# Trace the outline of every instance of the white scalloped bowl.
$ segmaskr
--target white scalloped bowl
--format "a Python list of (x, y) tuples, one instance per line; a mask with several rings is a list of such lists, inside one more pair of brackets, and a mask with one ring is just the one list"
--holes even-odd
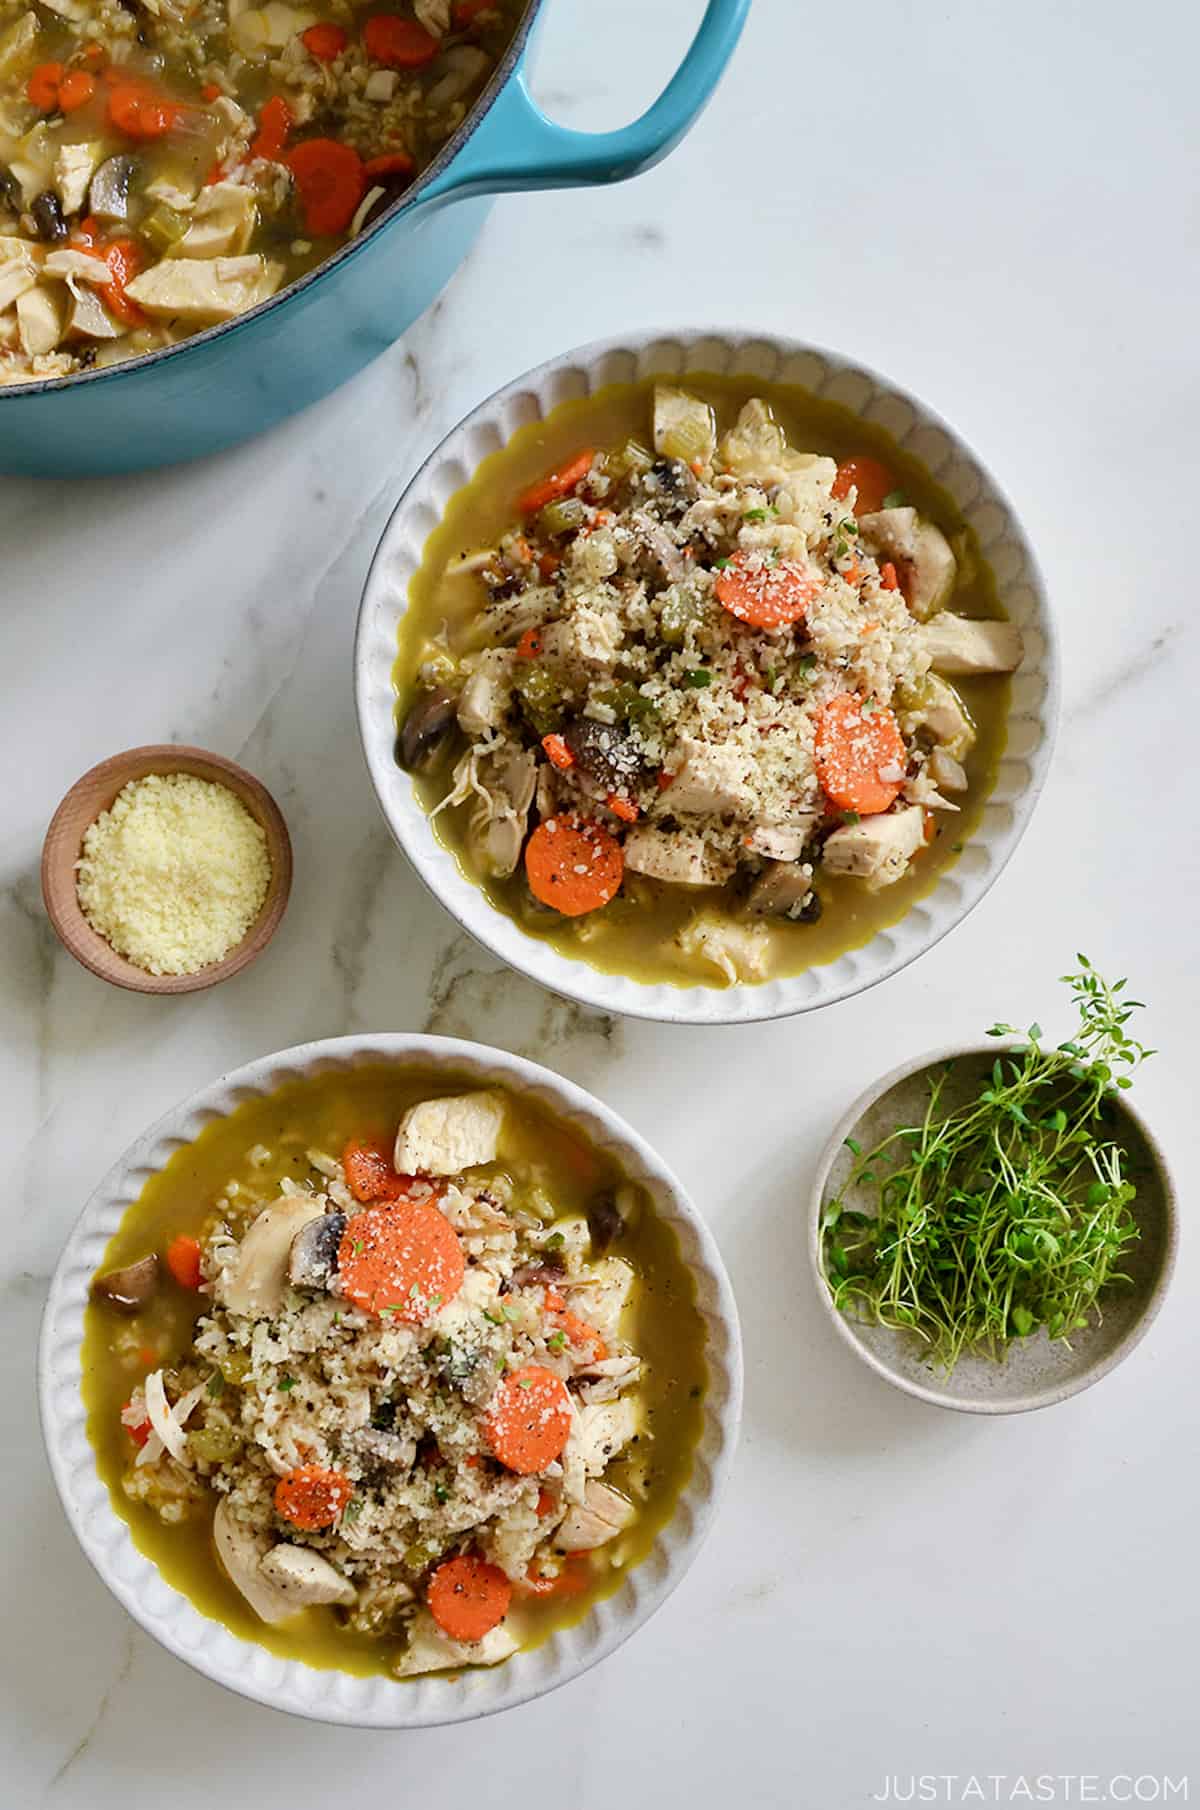
[[(844, 999), (888, 977), (928, 950), (967, 915), (998, 876), (1020, 839), (1046, 777), (1057, 721), (1059, 683), (1056, 639), (1037, 562), (1006, 497), (967, 445), (933, 412), (887, 380), (833, 353), (781, 338), (744, 338), (710, 330), (685, 330), (672, 337), (647, 336), (590, 344), (540, 366), (481, 403), (441, 443), (408, 484), (385, 530), (365, 585), (355, 644), (355, 686), (360, 735), (373, 786), (393, 835), (430, 891), (470, 934), (509, 965), (565, 996), (606, 1012), (692, 1024), (742, 1023), (786, 1016)], [(898, 923), (880, 930), (864, 946), (798, 975), (728, 988), (651, 984), (593, 968), (550, 947), (494, 908), (437, 837), (408, 776), (395, 762), (393, 667), (411, 579), (448, 502), (487, 456), (503, 447), (518, 429), (547, 415), (557, 404), (653, 374), (684, 376), (690, 371), (747, 376), (798, 385), (880, 426), (920, 461), (958, 503), (989, 560), (1006, 613), (1023, 629), (1026, 657), (1013, 681), (1007, 743), (983, 816), (965, 851)]]
[[(380, 1728), (431, 1726), (483, 1717), (539, 1697), (578, 1675), (615, 1650), (654, 1613), (682, 1578), (710, 1529), (734, 1456), (741, 1409), (742, 1361), (736, 1305), (716, 1244), (677, 1179), (633, 1129), (596, 1098), (547, 1070), (511, 1054), (455, 1039), (398, 1033), (328, 1039), (258, 1059), (224, 1077), (168, 1113), (130, 1147), (89, 1199), (51, 1279), (38, 1356), (42, 1430), (55, 1481), (73, 1531), (101, 1578), (138, 1623), (168, 1650), (220, 1684), (270, 1707), (325, 1722)], [(81, 1346), (90, 1281), (119, 1222), (151, 1174), (161, 1169), (176, 1149), (248, 1098), (269, 1093), (292, 1079), (382, 1061), (401, 1067), (451, 1071), (541, 1101), (610, 1155), (648, 1192), (656, 1210), (673, 1228), (696, 1289), (697, 1306), (705, 1325), (709, 1380), (702, 1433), (675, 1514), (644, 1561), (631, 1568), (614, 1594), (595, 1604), (582, 1620), (493, 1669), (399, 1681), (318, 1669), (278, 1657), (200, 1613), (135, 1546), (128, 1526), (113, 1510), (87, 1435), (81, 1388)]]

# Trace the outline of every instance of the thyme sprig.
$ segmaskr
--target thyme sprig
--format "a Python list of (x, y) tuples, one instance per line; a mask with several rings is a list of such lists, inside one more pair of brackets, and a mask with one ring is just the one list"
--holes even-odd
[[(1130, 1280), (1121, 1266), (1140, 1231), (1130, 1209), (1137, 1191), (1126, 1173), (1124, 1152), (1109, 1134), (1113, 1096), (1131, 1086), (1130, 1072), (1151, 1054), (1124, 1027), (1142, 1003), (1125, 997), (1126, 980), (1107, 983), (1081, 954), (1078, 972), (1061, 977), (1071, 991), (1079, 1022), (1075, 1037), (1049, 1048), (1037, 1023), (1021, 1034), (1008, 1024), (993, 1024), (988, 1035), (1020, 1040), (998, 1055), (984, 1084), (959, 1106), (943, 1099), (956, 1065), (947, 1063), (932, 1076), (922, 1121), (898, 1127), (868, 1153), (847, 1138), (855, 1163), (821, 1219), (825, 1279), (838, 1309), (855, 1318), (913, 1332), (948, 1374), (966, 1350), (1002, 1358), (1009, 1342), (1044, 1327), (1051, 1339), (1064, 1339), (1101, 1316), (1101, 1292)], [(874, 1212), (851, 1210), (845, 1202), (851, 1191), (865, 1192)]]

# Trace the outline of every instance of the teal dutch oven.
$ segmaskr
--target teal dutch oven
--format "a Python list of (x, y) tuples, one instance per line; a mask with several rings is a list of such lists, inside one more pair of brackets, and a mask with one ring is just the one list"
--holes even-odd
[(425, 310), (469, 252), (481, 229), (492, 196), (505, 192), (612, 182), (633, 176), (663, 158), (681, 140), (702, 110), (736, 45), (751, 0), (710, 0), (691, 47), (666, 89), (638, 121), (612, 132), (590, 134), (564, 129), (547, 118), (530, 98), (525, 66), (529, 43), (548, 0), (533, 0), (506, 56), (476, 107), (419, 182), (362, 234), (322, 266), (244, 316), (171, 347), (96, 372), (0, 389), (0, 470), (10, 474), (67, 476), (109, 474), (156, 467), (211, 453), (249, 437), (328, 393), (388, 347)]

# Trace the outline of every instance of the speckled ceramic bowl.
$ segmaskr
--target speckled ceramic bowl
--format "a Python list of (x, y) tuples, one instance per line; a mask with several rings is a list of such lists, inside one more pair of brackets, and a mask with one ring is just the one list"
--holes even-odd
[[(421, 878), (462, 927), (504, 961), (555, 991), (603, 1011), (681, 1023), (724, 1024), (782, 1017), (841, 1000), (883, 980), (932, 947), (978, 903), (1011, 856), (1031, 816), (1047, 772), (1057, 719), (1059, 681), (1055, 634), (1036, 560), (1007, 499), (970, 448), (933, 412), (884, 378), (836, 354), (784, 339), (685, 330), (671, 336), (643, 336), (594, 344), (553, 359), (484, 401), (449, 434), (411, 481), (386, 528), (367, 581), (358, 624), (355, 683), (360, 733), (371, 778), (389, 827)], [(652, 374), (685, 377), (689, 371), (763, 378), (802, 387), (880, 426), (921, 462), (958, 503), (993, 569), (1003, 607), (1024, 632), (1025, 658), (1013, 681), (1007, 745), (979, 826), (962, 854), (897, 924), (880, 930), (864, 945), (800, 975), (726, 988), (653, 984), (602, 972), (549, 946), (497, 911), (437, 837), (407, 774), (396, 765), (392, 671), (410, 582), (447, 504), (487, 456), (504, 446), (518, 429), (545, 416), (561, 402)]]
[[(736, 1307), (717, 1247), (679, 1182), (635, 1131), (597, 1099), (545, 1069), (502, 1051), (452, 1039), (398, 1033), (325, 1040), (261, 1058), (225, 1076), (164, 1116), (127, 1151), (87, 1202), (52, 1279), (42, 1330), (38, 1377), (43, 1431), (53, 1475), (72, 1528), (106, 1585), (141, 1626), (167, 1649), (212, 1679), (268, 1706), (321, 1721), (379, 1728), (410, 1728), (479, 1718), (544, 1695), (614, 1651), (662, 1604), (684, 1575), (710, 1528), (733, 1458), (741, 1410), (742, 1362)], [(146, 1181), (212, 1120), (299, 1077), (382, 1062), (401, 1069), (444, 1070), (542, 1102), (610, 1155), (647, 1190), (657, 1212), (674, 1228), (706, 1328), (706, 1356), (710, 1379), (702, 1433), (677, 1511), (644, 1561), (629, 1570), (616, 1593), (594, 1605), (584, 1619), (495, 1668), (401, 1681), (317, 1669), (274, 1655), (207, 1617), (165, 1580), (134, 1544), (129, 1527), (113, 1510), (89, 1440), (81, 1391), (81, 1341), (90, 1281), (121, 1218)]]
[[(918, 1120), (927, 1105), (926, 1077), (952, 1059), (955, 1067), (944, 1098), (953, 1105), (987, 1075), (1004, 1044), (992, 1042), (985, 1047), (943, 1049), (923, 1056), (888, 1073), (856, 1101), (835, 1128), (818, 1163), (810, 1200), (809, 1257), (819, 1296), (841, 1338), (876, 1373), (895, 1386), (935, 1406), (984, 1415), (1019, 1413), (1053, 1405), (1099, 1381), (1130, 1354), (1159, 1312), (1173, 1272), (1178, 1237), (1174, 1190), (1163, 1152), (1142, 1118), (1124, 1095), (1117, 1101), (1116, 1135), (1139, 1189), (1133, 1210), (1142, 1234), (1123, 1266), (1132, 1278), (1132, 1288), (1113, 1290), (1104, 1303), (1102, 1321), (1066, 1342), (1049, 1340), (1043, 1328), (1031, 1337), (1014, 1341), (1003, 1363), (972, 1354), (962, 1357), (949, 1376), (931, 1365), (915, 1337), (886, 1327), (859, 1323), (837, 1310), (825, 1280), (820, 1228), (824, 1206), (840, 1192), (855, 1160), (845, 1141), (852, 1138), (867, 1151), (898, 1126)], [(872, 1206), (869, 1189), (862, 1199), (848, 1193), (846, 1205), (870, 1213)]]

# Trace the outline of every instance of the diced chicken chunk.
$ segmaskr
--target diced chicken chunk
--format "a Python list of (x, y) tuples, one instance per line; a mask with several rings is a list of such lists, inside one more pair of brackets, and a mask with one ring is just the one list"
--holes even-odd
[(672, 884), (688, 886), (709, 886), (721, 884), (731, 876), (735, 863), (731, 858), (714, 850), (701, 835), (688, 832), (668, 833), (647, 825), (639, 825), (631, 830), (623, 845), (625, 868), (629, 871)]
[(945, 679), (931, 673), (925, 675), (915, 693), (900, 708), (900, 725), (906, 735), (910, 736), (924, 727), (944, 750), (957, 760), (961, 760), (974, 744), (976, 737), (974, 725), (957, 691)]
[(1023, 655), (1023, 644), (1020, 629), (1013, 622), (971, 620), (944, 610), (929, 621), (922, 632), (934, 673), (952, 676), (1012, 672), (1020, 665)]
[(923, 622), (944, 606), (953, 590), (957, 574), (957, 563), (952, 549), (940, 530), (911, 507), (901, 506), (861, 515), (858, 522), (865, 542), (874, 553), (903, 565), (905, 597), (912, 614)]
[(253, 191), (241, 184), (225, 181), (203, 188), (195, 202), (190, 225), (176, 248), (179, 257), (211, 259), (241, 254), (247, 250), (257, 219), (257, 208)]
[(502, 1624), (490, 1630), (481, 1641), (472, 1643), (454, 1641), (440, 1631), (427, 1610), (421, 1610), (411, 1623), (408, 1644), (392, 1665), (397, 1677), (409, 1677), (465, 1665), (488, 1666), (502, 1662), (517, 1650), (518, 1642), (513, 1633)]
[(625, 1448), (637, 1433), (639, 1426), (639, 1411), (635, 1402), (627, 1396), (614, 1401), (584, 1406), (577, 1414), (563, 1455), (564, 1469), (573, 1461), (581, 1465), (585, 1474), (599, 1476), (615, 1456)]
[(635, 1506), (617, 1491), (593, 1478), (586, 1485), (583, 1502), (570, 1508), (554, 1534), (554, 1547), (563, 1552), (591, 1550), (610, 1541), (627, 1527), (635, 1516)]
[(488, 729), (500, 727), (512, 696), (511, 671), (511, 656), (506, 649), (490, 649), (478, 657), (478, 663), (467, 679), (459, 698), (457, 712), (459, 726), (470, 736), (482, 735)]
[(323, 1203), (313, 1195), (284, 1195), (259, 1213), (241, 1241), (235, 1269), (217, 1283), (216, 1295), (230, 1312), (261, 1318), (271, 1318), (282, 1307), (292, 1241), (307, 1222), (323, 1216)]
[(60, 198), (63, 214), (67, 216), (79, 213), (82, 209), (92, 175), (103, 155), (103, 141), (86, 141), (64, 144), (59, 148), (54, 167), (54, 183)]
[(0, 36), (0, 77), (5, 78), (18, 74), (24, 77), (29, 63), (34, 60), (33, 54), (41, 28), (41, 22), (34, 11), (26, 11)]
[(301, 1606), (262, 1573), (263, 1543), (238, 1522), (226, 1497), (221, 1497), (216, 1507), (213, 1524), (214, 1545), (223, 1569), (257, 1616), (268, 1624), (279, 1623), (297, 1613)]
[(504, 1099), (498, 1094), (483, 1090), (468, 1094), (428, 1100), (409, 1108), (399, 1124), (393, 1161), (399, 1174), (452, 1175), (495, 1159), (506, 1110)]
[(414, 11), (418, 20), (432, 36), (440, 38), (450, 31), (452, 7), (451, 0), (414, 0)]
[(62, 292), (45, 284), (39, 283), (18, 296), (15, 303), (21, 347), (30, 356), (43, 355), (52, 351), (58, 344), (63, 328)]
[(751, 832), (748, 846), (751, 852), (772, 861), (790, 863), (798, 861), (803, 853), (815, 821), (815, 816), (808, 816), (793, 824), (783, 825), (760, 825)]
[(711, 745), (684, 736), (679, 742), (683, 760), (671, 785), (663, 791), (657, 805), (659, 811), (701, 814), (706, 815), (742, 811), (748, 808), (752, 796), (747, 779), (745, 761), (737, 749), (728, 745)]
[(629, 1265), (618, 1257), (610, 1256), (589, 1265), (587, 1280), (565, 1285), (574, 1308), (583, 1318), (607, 1339), (615, 1339), (618, 1335), (620, 1320), (631, 1293), (634, 1277)]
[(675, 939), (678, 948), (686, 955), (708, 961), (720, 970), (731, 984), (765, 978), (769, 939), (768, 931), (761, 925), (743, 925), (729, 922), (714, 914), (701, 913), (687, 924)]
[(623, 640), (623, 628), (616, 614), (581, 605), (573, 611), (570, 617), (549, 623), (542, 632), (543, 657), (590, 667), (604, 667), (612, 664)]
[(256, 253), (239, 257), (193, 258), (167, 258), (137, 276), (127, 285), (126, 294), (149, 314), (189, 322), (214, 323), (236, 317), (272, 295), (283, 278), (283, 266)]
[(347, 1606), (356, 1601), (356, 1589), (350, 1581), (319, 1553), (298, 1545), (283, 1543), (271, 1549), (260, 1561), (259, 1572), (296, 1610), (309, 1606), (336, 1604)]
[(831, 870), (866, 879), (873, 890), (897, 881), (905, 872), (912, 857), (924, 843), (924, 810), (916, 805), (894, 812), (865, 818), (858, 823), (843, 826), (826, 839), (823, 852), (825, 865)]
[(725, 434), (720, 447), (723, 462), (740, 478), (767, 487), (778, 485), (785, 487), (791, 498), (786, 511), (782, 499), (776, 499), (780, 514), (801, 523), (818, 519), (828, 500), (837, 471), (836, 462), (827, 456), (793, 450), (764, 400), (754, 397), (743, 406), (734, 428)]
[(944, 791), (962, 791), (967, 789), (968, 783), (967, 775), (961, 763), (942, 747), (937, 747), (929, 758), (928, 769), (937, 786)]

